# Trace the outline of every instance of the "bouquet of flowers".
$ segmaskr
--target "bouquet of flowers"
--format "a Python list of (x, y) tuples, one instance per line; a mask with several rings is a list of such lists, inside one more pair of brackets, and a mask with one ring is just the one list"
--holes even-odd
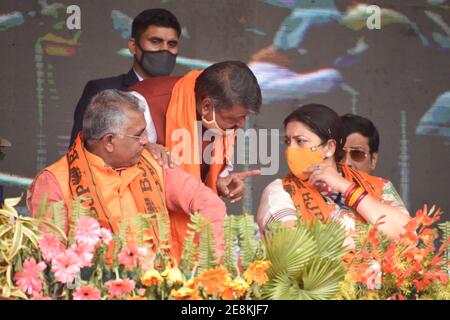
[(390, 241), (378, 231), (379, 223), (369, 226), (360, 225), (356, 240), (356, 248), (355, 253), (347, 257), (346, 268), (348, 272), (338, 298), (345, 299), (450, 299), (450, 287), (448, 283), (449, 260), (450, 224), (447, 222), (440, 225), (443, 239), (437, 249), (438, 230), (431, 227), (440, 220), (442, 212), (434, 206), (430, 209), (425, 205), (422, 210), (418, 210), (416, 214), (405, 227), (405, 232), (397, 241)]
[[(247, 214), (227, 216), (225, 220), (223, 245), (217, 247), (210, 222), (198, 213), (192, 215), (180, 262), (171, 257), (169, 241), (170, 224), (159, 213), (151, 217), (144, 215), (122, 221), (119, 232), (115, 234), (104, 228), (78, 200), (73, 202), (68, 221), (60, 203), (49, 205), (44, 198), (35, 218), (19, 216), (14, 207), (21, 199), (7, 199), (4, 208), (0, 210), (0, 296), (9, 299), (72, 299), (76, 300), (121, 299), (141, 300), (146, 299), (353, 299), (449, 299), (448, 269), (450, 223), (440, 224), (444, 240), (436, 251), (434, 246), (439, 232), (431, 226), (440, 219), (441, 211), (435, 208), (419, 210), (407, 226), (404, 235), (396, 241), (388, 241), (378, 230), (379, 224), (358, 226), (355, 239), (356, 249), (350, 254), (344, 245), (346, 233), (340, 222), (303, 224), (299, 222), (293, 227), (288, 228), (275, 224), (264, 234), (260, 236), (252, 215)], [(144, 231), (150, 223), (158, 229), (159, 243), (155, 246)]]

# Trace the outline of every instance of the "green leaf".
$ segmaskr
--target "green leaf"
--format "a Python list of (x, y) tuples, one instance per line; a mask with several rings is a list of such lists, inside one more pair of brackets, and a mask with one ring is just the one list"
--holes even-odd
[(215, 254), (216, 252), (216, 247), (214, 235), (211, 223), (205, 218), (201, 216), (202, 220), (202, 225), (200, 234), (199, 247), (198, 245), (199, 251), (199, 270), (204, 270), (214, 268), (217, 264), (217, 258)]
[(299, 284), (300, 290), (299, 299), (308, 299), (321, 300), (333, 298), (339, 291), (346, 273), (340, 260), (338, 259), (333, 259), (317, 257), (311, 261), (299, 275), (297, 279), (300, 279), (301, 286)]
[(7, 208), (16, 206), (20, 202), (22, 197), (18, 197), (14, 198), (8, 198), (4, 200), (4, 206)]
[(262, 298), (269, 300), (294, 300), (298, 298), (299, 294), (299, 288), (296, 282), (291, 279), (287, 273), (282, 272), (272, 279), (269, 280), (262, 288)]
[(1, 225), (0, 228), (0, 238), (5, 234), (11, 231), (13, 227), (12, 224), (8, 223), (7, 224)]
[(272, 265), (268, 273), (270, 279), (282, 273), (286, 273), (290, 276), (294, 275), (308, 263), (308, 261), (318, 253), (317, 245), (310, 231), (302, 224), (298, 224), (295, 228), (287, 228), (283, 227), (274, 229), (265, 235), (264, 240), (268, 260), (270, 261)]
[(11, 295), (11, 290), (9, 286), (8, 285), (4, 285), (2, 289), (2, 297), (5, 298), (9, 298)]
[(22, 229), (24, 236), (33, 244), (36, 249), (39, 249), (38, 240), (36, 233), (35, 233), (31, 230), (28, 228), (24, 226)]
[(9, 250), (9, 255), (8, 257), (10, 260), (14, 258), (22, 247), (23, 235), (22, 226), (21, 222), (17, 220), (15, 223), (14, 230), (14, 234), (10, 251)]
[(311, 226), (310, 230), (316, 242), (318, 250), (318, 254), (322, 257), (339, 258), (346, 254), (348, 250), (343, 247), (344, 240), (346, 235), (345, 230), (340, 223), (336, 221), (332, 221), (332, 222), (324, 224), (317, 222)]
[(253, 215), (248, 215), (245, 210), (242, 216), (236, 216), (237, 222), (237, 226), (239, 234), (240, 242), (239, 240), (240, 248), (240, 256), (242, 265), (245, 270), (255, 260), (257, 247), (257, 242), (255, 236), (256, 232), (255, 231), (256, 226)]
[(232, 274), (236, 271), (235, 262), (235, 250), (238, 244), (237, 234), (236, 227), (236, 216), (230, 215), (232, 216), (226, 216), (223, 227), (224, 233), (224, 245), (223, 262), (228, 271)]

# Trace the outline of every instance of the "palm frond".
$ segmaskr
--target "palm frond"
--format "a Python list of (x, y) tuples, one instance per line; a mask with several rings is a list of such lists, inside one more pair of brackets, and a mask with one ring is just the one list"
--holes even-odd
[(271, 263), (272, 265), (268, 273), (270, 278), (276, 277), (279, 274), (285, 272), (290, 276), (294, 275), (299, 272), (311, 258), (318, 254), (318, 248), (314, 238), (309, 230), (303, 224), (299, 224), (293, 228), (275, 228), (271, 230), (271, 232), (266, 234), (263, 241), (266, 249), (267, 258)]
[(318, 249), (318, 255), (322, 257), (337, 258), (341, 257), (348, 252), (343, 245), (346, 235), (345, 230), (339, 222), (335, 221), (331, 221), (330, 223), (323, 224), (319, 222), (314, 223), (311, 227), (310, 230), (316, 242)]
[(314, 300), (321, 300), (333, 298), (339, 291), (346, 273), (344, 267), (339, 259), (334, 259), (318, 257), (315, 257), (299, 274), (298, 278), (300, 290), (298, 299), (303, 300), (313, 299)]
[(294, 281), (292, 279), (287, 273), (282, 272), (275, 277), (269, 280), (262, 288), (262, 298), (266, 300), (293, 300), (298, 299), (299, 293), (299, 289), (298, 284)]

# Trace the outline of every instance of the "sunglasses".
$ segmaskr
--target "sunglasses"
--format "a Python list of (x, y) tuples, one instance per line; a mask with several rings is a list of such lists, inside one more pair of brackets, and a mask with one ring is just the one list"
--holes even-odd
[(363, 151), (364, 150), (352, 149), (344, 148), (343, 150), (346, 154), (350, 154), (351, 159), (356, 162), (361, 162), (365, 160), (369, 154)]

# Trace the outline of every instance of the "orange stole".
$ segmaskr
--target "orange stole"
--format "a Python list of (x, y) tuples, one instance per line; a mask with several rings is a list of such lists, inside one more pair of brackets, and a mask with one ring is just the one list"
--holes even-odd
[[(80, 199), (83, 205), (90, 210), (93, 216), (97, 218), (103, 227), (108, 229), (115, 233), (119, 232), (120, 226), (120, 218), (111, 214), (108, 209), (102, 194), (101, 190), (97, 189), (99, 182), (94, 181), (93, 176), (92, 169), (86, 156), (81, 133), (80, 133), (72, 146), (68, 151), (66, 157), (67, 161), (61, 163), (67, 165), (69, 173), (68, 177), (68, 181), (64, 181), (56, 172), (61, 172), (60, 168), (51, 166), (48, 170), (54, 173), (64, 190), (64, 183), (69, 186), (69, 192), (64, 192), (66, 206), (71, 209), (71, 203), (73, 199)], [(144, 214), (163, 214), (168, 224), (169, 222), (165, 202), (162, 170), (153, 158), (144, 150), (140, 161), (137, 166), (140, 171), (139, 175), (130, 183), (130, 187), (138, 212)], [(159, 236), (155, 219), (150, 219), (152, 228), (145, 230), (156, 245), (159, 243)], [(132, 242), (133, 236), (131, 229), (130, 239)], [(70, 215), (68, 221), (70, 225)]]
[[(173, 89), (166, 116), (166, 134), (165, 138), (166, 146), (171, 150), (175, 152), (178, 147), (182, 145), (180, 154), (175, 154), (175, 157), (180, 156), (183, 160), (180, 167), (185, 171), (191, 174), (201, 180), (201, 165), (203, 152), (202, 147), (199, 143), (199, 135), (203, 134), (197, 129), (197, 117), (195, 93), (195, 83), (202, 70), (189, 72), (176, 83)], [(232, 154), (235, 138), (234, 134), (221, 137), (214, 139), (212, 152), (213, 156), (206, 179), (205, 184), (216, 193), (218, 192), (216, 186), (219, 175), (226, 165), (227, 153)], [(178, 243), (181, 248), (186, 236), (187, 226), (190, 220), (190, 216), (180, 212), (170, 212), (171, 217), (173, 241)], [(184, 129), (189, 133), (190, 137), (187, 142), (183, 137), (182, 143), (178, 140), (172, 141), (172, 133), (179, 129)], [(173, 256), (178, 256), (175, 252)]]
[[(289, 193), (297, 210), (301, 215), (301, 220), (308, 223), (318, 219), (323, 222), (329, 221), (331, 218), (331, 214), (334, 207), (333, 205), (328, 205), (320, 193), (313, 187), (294, 176), (294, 175), (290, 174), (281, 180), (285, 191)], [(381, 179), (356, 170), (343, 165), (338, 164), (338, 167), (343, 171), (344, 178), (355, 183), (360, 186), (371, 195), (377, 199), (381, 199), (382, 190), (384, 185)], [(356, 213), (354, 214), (359, 218), (362, 218)]]

